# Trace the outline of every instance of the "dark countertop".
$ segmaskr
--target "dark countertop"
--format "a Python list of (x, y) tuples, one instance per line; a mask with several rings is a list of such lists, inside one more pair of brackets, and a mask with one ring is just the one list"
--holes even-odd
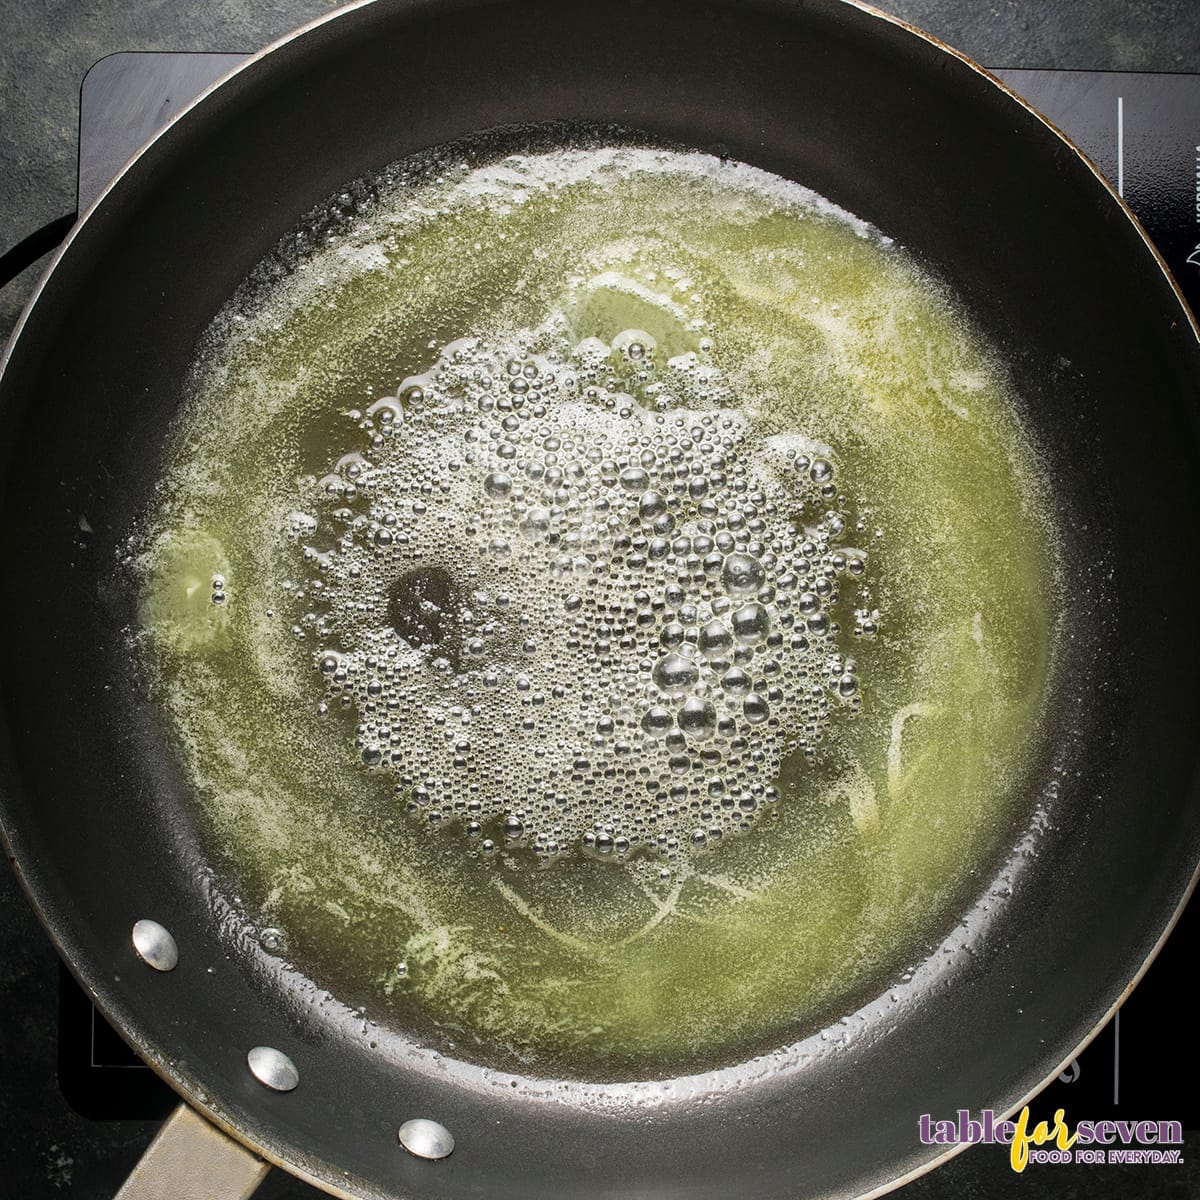
[[(160, 0), (132, 4), (103, 0), (0, 1), (0, 250), (74, 207), (78, 93), (83, 73), (98, 59), (116, 50), (253, 50), (336, 5), (326, 0), (224, 0), (206, 5)], [(55, 1082), (58, 961), (8, 871), (0, 873), (0, 1195), (35, 1200), (60, 1195), (92, 1200), (111, 1197), (155, 1130), (153, 1121), (95, 1122), (76, 1115), (62, 1099)], [(1195, 0), (892, 0), (891, 11), (990, 66), (1152, 71), (1200, 71), (1200, 4)], [(1000, 1148), (978, 1148), (902, 1190), (907, 1200), (1023, 1200), (1129, 1196), (1178, 1200), (1200, 1195), (1200, 1159), (1176, 1168), (1070, 1166), (1013, 1174)], [(0, 339), (7, 336), (38, 275), (36, 266), (0, 293)], [(276, 1171), (259, 1195), (269, 1198), (316, 1196), (311, 1190)], [(1167, 1069), (1187, 1069), (1192, 1063), (1170, 1062)]]

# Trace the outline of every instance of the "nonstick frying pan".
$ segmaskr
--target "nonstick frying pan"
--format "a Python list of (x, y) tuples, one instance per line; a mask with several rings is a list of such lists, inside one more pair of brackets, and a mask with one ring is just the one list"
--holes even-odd
[[(940, 1152), (917, 1142), (918, 1114), (1014, 1108), (1069, 1059), (1134, 982), (1192, 888), (1200, 844), (1197, 761), (1197, 392), (1200, 343), (1171, 281), (1134, 221), (1079, 153), (975, 66), (884, 15), (838, 0), (616, 0), (577, 8), (548, 0), (376, 0), (317, 23), (237, 71), (147, 147), (72, 233), (20, 324), (0, 376), (4, 562), (0, 819), (11, 860), (65, 959), (109, 1018), (193, 1107), (265, 1157), (340, 1195), (405, 1197), (864, 1196), (930, 1167)], [(552, 1089), (487, 1085), (452, 1062), (375, 1048), (332, 1005), (266, 981), (249, 954), (233, 954), (205, 905), (187, 792), (154, 712), (121, 649), (136, 599), (113, 585), (116, 553), (146, 505), (197, 338), (249, 269), (306, 211), (348, 180), (410, 152), (492, 127), (553, 121), (609, 122), (739, 159), (803, 182), (896, 237), (952, 287), (1007, 358), (1071, 535), (1061, 684), (1048, 714), (1051, 750), (1029, 792), (1030, 831), (978, 893), (1012, 892), (946, 938), (971, 953), (935, 954), (886, 1010), (868, 1005), (832, 1038), (805, 1041), (775, 1070), (758, 1061), (689, 1080), (609, 1088), (604, 1104), (565, 1100)], [(450, 1158), (427, 1162), (400, 1149), (396, 1129), (411, 1117), (437, 1118), (457, 1139)], [(263, 1087), (247, 1068), (247, 1050), (260, 1044), (283, 1050), (297, 1066), (301, 1085), (286, 1094)], [(179, 964), (156, 972), (134, 953), (131, 928), (148, 917), (174, 933)]]

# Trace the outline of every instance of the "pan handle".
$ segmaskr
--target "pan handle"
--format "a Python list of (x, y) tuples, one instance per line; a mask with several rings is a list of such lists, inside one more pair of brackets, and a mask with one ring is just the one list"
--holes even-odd
[(270, 1165), (204, 1119), (186, 1105), (180, 1104), (163, 1125), (117, 1194), (114, 1200), (247, 1200), (259, 1186), (270, 1169)]
[(38, 229), (0, 256), (0, 288), (5, 286), (40, 258), (59, 245), (76, 222), (77, 215), (73, 212), (57, 219)]

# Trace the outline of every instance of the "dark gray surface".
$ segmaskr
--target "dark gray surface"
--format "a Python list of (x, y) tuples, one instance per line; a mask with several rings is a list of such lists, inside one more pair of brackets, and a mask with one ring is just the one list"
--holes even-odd
[[(0, 0), (0, 248), (73, 207), (79, 81), (93, 61), (122, 49), (250, 50), (333, 6), (321, 0), (277, 0), (273, 3), (240, 4), (230, 0), (200, 7), (173, 0), (135, 5), (54, 0), (32, 5)], [(89, 1123), (71, 1113), (53, 1087), (56, 961), (7, 871), (0, 872), (0, 1153), (0, 1194), (33, 1198), (66, 1194), (89, 1200), (110, 1195), (153, 1131), (147, 1123)], [(1200, 70), (1200, 5), (1193, 0), (1091, 0), (1052, 4), (1018, 0), (965, 3), (961, 0), (917, 0), (892, 6), (893, 11), (989, 64), (1090, 69)], [(904, 1191), (912, 1199), (1114, 1196), (1179, 1197), (1200, 1195), (1200, 1173), (1191, 1165), (1181, 1168), (1044, 1168), (1019, 1177), (1009, 1171), (1000, 1150), (978, 1149)], [(35, 269), (0, 295), (0, 336), (6, 335), (37, 274)], [(276, 1175), (262, 1195), (303, 1196), (307, 1190)]]
[(111, 53), (97, 62), (86, 74), (80, 92), (80, 150), (78, 162), (78, 209), (84, 213), (142, 145), (220, 78), (246, 59), (245, 54), (185, 52), (136, 51)]

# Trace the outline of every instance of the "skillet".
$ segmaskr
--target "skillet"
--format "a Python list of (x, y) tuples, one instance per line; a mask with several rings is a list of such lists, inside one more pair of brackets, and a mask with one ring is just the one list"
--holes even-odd
[[(1191, 887), (1197, 858), (1195, 638), (1188, 599), (1195, 587), (1197, 337), (1172, 285), (1138, 229), (1079, 155), (972, 66), (887, 18), (841, 3), (604, 4), (581, 10), (539, 3), (380, 3), (321, 22), (237, 72), (149, 147), (71, 236), (8, 350), (0, 383), (0, 437), (6, 453), (2, 533), (7, 563), (0, 604), (12, 636), (0, 673), (5, 729), (0, 820), (13, 863), (63, 954), (108, 1016), (193, 1105), (253, 1148), (328, 1189), (354, 1195), (862, 1195), (930, 1165), (936, 1151), (916, 1144), (917, 1114), (1014, 1107), (1073, 1054), (1141, 970)], [(305, 212), (347, 180), (411, 151), (497, 125), (555, 120), (615, 121), (660, 138), (720, 151), (803, 182), (896, 236), (950, 283), (1028, 384), (1026, 419), (1050, 461), (1058, 500), (1073, 531), (1073, 655), (1054, 714), (1059, 787), (1007, 902), (953, 969), (918, 976), (892, 1029), (867, 1013), (859, 1037), (766, 1076), (749, 1066), (685, 1084), (653, 1104), (633, 1085), (601, 1113), (518, 1088), (502, 1102), (453, 1072), (374, 1052), (353, 1031), (292, 993), (265, 988), (252, 960), (231, 959), (200, 898), (187, 794), (151, 708), (118, 653), (132, 600), (109, 587), (110, 563), (149, 497), (153, 472), (198, 335), (248, 270)], [(426, 1163), (397, 1149), (399, 1123), (433, 1114), (459, 1141), (450, 1159)], [(246, 1049), (258, 1043), (282, 1047), (301, 1069), (302, 1086), (287, 1094), (267, 1091), (246, 1071)], [(156, 974), (134, 955), (129, 929), (146, 916), (172, 929), (181, 950), (177, 968)], [(534, 46), (548, 51), (515, 80), (503, 64)], [(78, 515), (103, 513), (86, 550), (79, 546)], [(595, 37), (597, 30), (639, 29), (634, 39)]]

